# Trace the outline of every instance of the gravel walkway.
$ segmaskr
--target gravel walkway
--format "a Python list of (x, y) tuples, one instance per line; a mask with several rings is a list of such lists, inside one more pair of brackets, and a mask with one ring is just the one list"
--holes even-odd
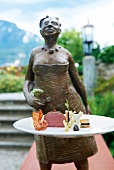
[(24, 150), (20, 149), (16, 149), (17, 148), (13, 149), (0, 149), (0, 170), (20, 170), (20, 168), (24, 161), (29, 151), (29, 149), (22, 149)]

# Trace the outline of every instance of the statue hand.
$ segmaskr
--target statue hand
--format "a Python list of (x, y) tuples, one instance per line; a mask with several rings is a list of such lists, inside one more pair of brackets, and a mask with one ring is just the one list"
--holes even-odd
[(29, 95), (28, 94), (27, 98), (26, 98), (29, 105), (37, 110), (41, 109), (44, 105), (45, 107), (45, 101), (37, 99), (36, 97)]
[(86, 108), (85, 109), (87, 114), (91, 114), (90, 106), (88, 105), (84, 107)]
[(45, 100), (45, 103), (50, 103), (51, 101), (51, 97), (47, 97)]

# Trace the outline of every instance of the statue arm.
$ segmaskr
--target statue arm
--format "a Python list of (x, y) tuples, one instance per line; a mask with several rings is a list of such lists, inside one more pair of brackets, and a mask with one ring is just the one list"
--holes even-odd
[(33, 89), (34, 85), (33, 81), (34, 83), (34, 74), (32, 70), (33, 62), (33, 56), (31, 55), (29, 62), (28, 67), (25, 78), (24, 86), (23, 87), (23, 91), (26, 99), (27, 97), (32, 89)]
[(34, 87), (34, 78), (33, 67), (34, 57), (38, 52), (39, 48), (37, 47), (32, 50), (32, 51), (28, 65), (27, 71), (25, 76), (25, 80), (24, 84), (23, 91), (25, 95), (29, 93), (30, 93), (31, 89), (32, 91)]
[(44, 101), (42, 101), (31, 95), (30, 92), (34, 87), (34, 74), (32, 70), (33, 62), (33, 56), (31, 55), (29, 62), (28, 68), (27, 71), (25, 78), (25, 80), (23, 88), (23, 92), (26, 99), (29, 105), (37, 110), (42, 109), (40, 108), (44, 107), (45, 103), (44, 105)]
[(36, 109), (37, 110), (44, 106), (44, 103), (43, 103), (38, 99), (30, 94), (30, 92), (34, 87), (34, 74), (32, 70), (33, 62), (33, 56), (31, 55), (29, 62), (28, 68), (27, 71), (25, 78), (25, 80), (23, 88), (23, 92), (28, 104), (32, 107)]
[(75, 66), (74, 61), (71, 55), (69, 55), (69, 74), (74, 87), (82, 99), (85, 106), (86, 112), (88, 113), (92, 112), (90, 110), (90, 108), (88, 104), (86, 93), (85, 87), (81, 79), (80, 78), (80, 77), (77, 71)]

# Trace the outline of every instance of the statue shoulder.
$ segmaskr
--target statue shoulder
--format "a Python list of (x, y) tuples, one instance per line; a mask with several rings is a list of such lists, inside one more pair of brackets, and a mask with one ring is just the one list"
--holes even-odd
[(31, 56), (35, 56), (36, 54), (41, 52), (42, 50), (42, 46), (37, 46), (39, 47), (36, 47), (32, 50), (31, 55)]
[(66, 48), (59, 46), (60, 50), (61, 48), (61, 52), (62, 52), (69, 56), (73, 56), (71, 54)]

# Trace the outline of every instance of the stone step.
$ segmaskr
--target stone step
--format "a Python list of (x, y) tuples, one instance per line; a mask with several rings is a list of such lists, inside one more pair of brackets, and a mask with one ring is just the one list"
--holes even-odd
[(28, 142), (32, 143), (34, 140), (34, 135), (32, 134), (26, 133), (20, 134), (22, 133), (18, 134), (20, 133), (16, 134), (0, 134), (0, 141), (11, 142)]
[(0, 101), (4, 101), (7, 100), (11, 101), (15, 101), (18, 100), (16, 101), (21, 100), (25, 101), (25, 98), (23, 92), (19, 92), (15, 93), (0, 93)]
[(21, 112), (20, 115), (18, 111), (18, 113), (17, 112), (13, 113), (9, 114), (11, 113), (5, 113), (1, 114), (0, 112), (0, 123), (2, 121), (6, 122), (4, 121), (9, 122), (7, 121), (11, 122), (12, 121), (13, 122), (17, 120), (25, 118), (30, 117), (32, 116), (32, 112)]
[(14, 110), (3, 110), (5, 111), (0, 111), (0, 116), (4, 115), (2, 116), (7, 117), (8, 116), (9, 117), (13, 117), (21, 115), (19, 116), (23, 117), (22, 116), (24, 117), (22, 118), (32, 116), (32, 110), (27, 110), (29, 111), (25, 110), (20, 110), (22, 111), (16, 110), (18, 111)]
[(11, 106), (16, 105), (22, 105), (29, 104), (24, 100), (0, 100), (0, 106), (4, 106), (11, 105)]
[(9, 105), (5, 106), (0, 106), (0, 114), (4, 113), (2, 114), (9, 114), (7, 113), (11, 114), (15, 114), (15, 111), (17, 115), (18, 113), (21, 114), (22, 113), (23, 115), (23, 112), (27, 113), (25, 112), (30, 112), (34, 109), (33, 108), (27, 105), (16, 105), (10, 106), (12, 105)]
[(18, 119), (26, 117), (30, 117), (32, 114), (32, 110), (34, 109), (26, 105), (15, 105), (13, 106), (9, 106), (3, 107), (5, 106), (0, 106), (0, 116), (3, 115), (5, 117), (9, 117), (7, 118), (12, 117), (13, 118), (14, 116), (14, 118), (19, 116), (19, 118)]
[(13, 133), (10, 135), (9, 133), (5, 134), (6, 133), (2, 134), (1, 132), (0, 137), (0, 141), (3, 141), (1, 140), (6, 141), (12, 142), (10, 141), (17, 142), (15, 141), (19, 142), (23, 141), (21, 142), (32, 142), (34, 139), (34, 135), (29, 133), (23, 133), (25, 132), (20, 133), (22, 132), (16, 134), (15, 132), (15, 134)]
[(7, 128), (7, 126), (5, 127), (0, 127), (0, 135), (3, 134), (9, 134), (7, 135), (12, 134), (17, 134), (15, 135), (20, 134), (29, 134), (27, 133), (23, 133), (25, 132), (15, 129), (12, 125), (12, 127)]
[(15, 129), (11, 128), (13, 129), (8, 128), (8, 130), (5, 126), (5, 128), (1, 129), (3, 128), (0, 128), (0, 148), (6, 148), (4, 147), (11, 148), (13, 147), (20, 148), (18, 147), (22, 148), (20, 147), (26, 148), (30, 148), (34, 140), (34, 135), (32, 134), (21, 131), (14, 128)]
[(0, 106), (0, 111), (10, 110), (9, 111), (11, 110), (12, 112), (13, 110), (16, 111), (31, 110), (33, 110), (33, 108), (26, 104), (27, 105), (23, 104), (25, 105), (21, 105), (17, 104), (19, 105), (14, 104), (13, 106), (9, 105), (8, 104), (5, 108), (2, 104), (2, 106)]
[(21, 148), (25, 149), (26, 148), (30, 148), (34, 140), (34, 135), (29, 133), (24, 132), (16, 129), (13, 127), (13, 123), (18, 120), (25, 118), (30, 117), (32, 116), (32, 112), (33, 108), (29, 106), (24, 97), (23, 93), (11, 93), (7, 94), (8, 93), (4, 94), (0, 94), (0, 148), (8, 148), (6, 149), (13, 148)]
[(16, 121), (12, 120), (14, 121), (10, 121), (6, 120), (5, 122), (5, 120), (1, 121), (0, 119), (0, 129), (5, 128), (9, 129), (14, 128), (13, 125), (13, 123)]
[(19, 105), (27, 104), (27, 102), (22, 92), (20, 93), (0, 93), (0, 106), (5, 105), (3, 106), (10, 104), (8, 105), (21, 104)]
[(24, 115), (18, 115), (12, 116), (8, 114), (6, 118), (6, 114), (5, 116), (0, 114), (0, 123), (3, 122), (12, 122), (12, 123), (18, 120), (29, 117), (31, 117), (31, 113), (30, 116), (26, 116), (24, 117)]
[(1, 149), (6, 148), (15, 148), (13, 147), (20, 148), (30, 148), (32, 145), (32, 141), (31, 143), (29, 142), (13, 142), (5, 141), (7, 142), (3, 141), (0, 141), (0, 148), (3, 148)]

